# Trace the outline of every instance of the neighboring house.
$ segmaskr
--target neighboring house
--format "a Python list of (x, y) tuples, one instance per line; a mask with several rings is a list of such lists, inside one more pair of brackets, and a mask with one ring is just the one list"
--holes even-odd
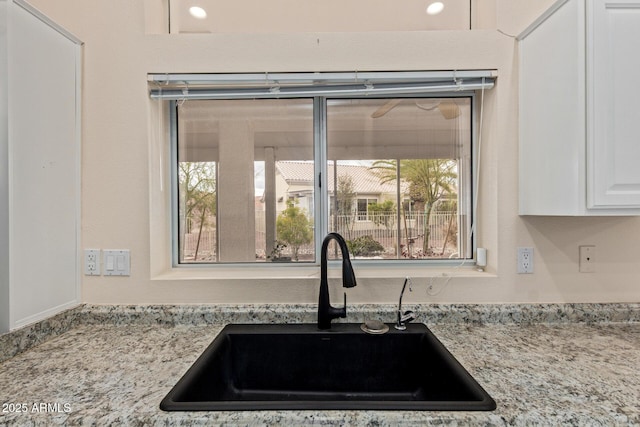
[[(381, 183), (381, 179), (376, 170), (364, 165), (338, 165), (335, 171), (333, 163), (329, 163), (327, 173), (328, 177), (321, 181), (327, 185), (332, 207), (334, 203), (336, 190), (341, 177), (349, 177), (353, 185), (351, 190), (353, 194), (353, 201), (352, 212), (357, 213), (357, 220), (362, 221), (368, 220), (368, 206), (372, 203), (381, 203), (389, 199), (396, 203), (397, 186), (395, 182)], [(277, 161), (276, 166), (276, 196), (278, 213), (285, 209), (287, 201), (291, 199), (296, 200), (298, 206), (307, 211), (309, 215), (313, 216), (313, 190), (314, 166), (312, 162), (298, 161)], [(407, 186), (405, 182), (401, 182), (401, 191), (405, 191)]]

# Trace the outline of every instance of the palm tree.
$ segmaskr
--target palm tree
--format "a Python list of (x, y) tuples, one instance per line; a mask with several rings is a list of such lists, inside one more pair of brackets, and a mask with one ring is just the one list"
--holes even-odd
[[(455, 192), (457, 176), (457, 164), (455, 160), (447, 159), (404, 159), (400, 161), (399, 177), (409, 184), (408, 192), (411, 200), (424, 203), (425, 215), (424, 228), (423, 253), (426, 254), (429, 247), (430, 228), (429, 223), (431, 210), (437, 201)], [(398, 160), (381, 160), (374, 162), (371, 168), (378, 171), (381, 183), (387, 183), (397, 180)]]

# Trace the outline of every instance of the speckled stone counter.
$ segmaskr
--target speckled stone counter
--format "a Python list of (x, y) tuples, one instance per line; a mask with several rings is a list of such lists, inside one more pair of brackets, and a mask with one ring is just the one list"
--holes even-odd
[[(315, 320), (315, 306), (173, 306), (131, 307), (85, 306), (66, 314), (65, 321), (53, 320), (48, 325), (56, 332), (38, 340), (39, 344), (0, 363), (0, 425), (93, 425), (102, 426), (115, 425), (430, 425), (581, 425), (640, 425), (640, 326), (638, 305), (605, 305), (487, 306), (414, 306), (425, 323), (497, 402), (498, 408), (491, 412), (349, 411), (170, 412), (159, 410), (159, 402), (219, 332), (225, 323), (311, 322)], [(354, 323), (369, 317), (391, 322), (393, 306), (352, 306), (347, 320)], [(1, 336), (0, 346), (15, 347), (9, 336)], [(19, 334), (23, 342), (33, 341), (33, 331)]]

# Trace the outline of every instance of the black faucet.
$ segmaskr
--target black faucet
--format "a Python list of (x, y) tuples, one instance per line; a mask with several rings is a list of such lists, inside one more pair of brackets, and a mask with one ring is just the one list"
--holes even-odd
[(340, 317), (345, 319), (346, 315), (346, 292), (344, 295), (344, 307), (340, 308), (331, 307), (329, 296), (327, 269), (327, 254), (328, 246), (331, 240), (335, 240), (339, 246), (342, 256), (342, 273), (343, 287), (350, 288), (356, 286), (356, 281), (353, 269), (349, 258), (349, 254), (346, 242), (342, 236), (336, 233), (329, 233), (323, 241), (321, 252), (321, 275), (318, 310), (318, 319), (317, 321), (319, 329), (330, 329), (332, 319)]

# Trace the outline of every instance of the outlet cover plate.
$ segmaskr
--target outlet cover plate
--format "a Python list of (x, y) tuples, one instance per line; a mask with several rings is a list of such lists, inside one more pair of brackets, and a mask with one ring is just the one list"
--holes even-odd
[(84, 249), (84, 261), (83, 263), (84, 267), (84, 274), (90, 276), (100, 276), (100, 249)]
[(517, 247), (517, 274), (532, 274), (534, 271), (534, 249), (531, 247)]
[(585, 245), (583, 246), (579, 246), (579, 272), (584, 273), (595, 273), (595, 245)]

